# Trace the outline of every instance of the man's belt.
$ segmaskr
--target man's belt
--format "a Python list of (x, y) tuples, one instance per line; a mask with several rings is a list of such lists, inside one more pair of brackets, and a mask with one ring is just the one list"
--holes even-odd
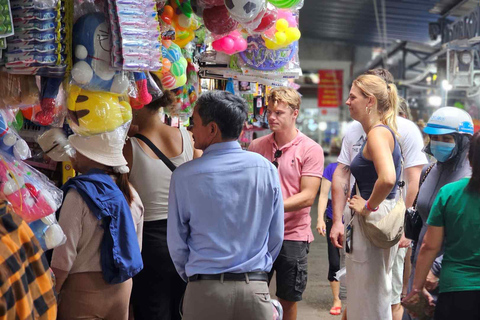
[(247, 273), (234, 273), (212, 274), (196, 274), (188, 278), (189, 283), (190, 282), (202, 280), (212, 280), (235, 281), (261, 281), (268, 282), (268, 276), (266, 272), (249, 272)]

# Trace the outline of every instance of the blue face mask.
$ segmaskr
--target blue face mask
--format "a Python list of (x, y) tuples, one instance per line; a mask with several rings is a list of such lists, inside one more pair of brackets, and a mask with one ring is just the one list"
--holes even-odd
[(456, 144), (454, 143), (450, 143), (438, 141), (433, 141), (433, 139), (430, 143), (430, 149), (434, 157), (440, 162), (443, 162), (448, 161)]

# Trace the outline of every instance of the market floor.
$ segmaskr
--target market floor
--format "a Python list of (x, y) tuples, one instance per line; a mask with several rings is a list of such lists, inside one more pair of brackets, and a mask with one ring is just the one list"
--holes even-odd
[[(299, 302), (298, 307), (298, 320), (340, 320), (342, 316), (334, 316), (330, 315), (329, 311), (331, 307), (332, 300), (330, 287), (327, 279), (328, 269), (327, 243), (325, 238), (319, 235), (315, 230), (317, 219), (317, 212), (318, 196), (312, 208), (311, 214), (312, 220), (312, 227), (315, 237), (315, 241), (311, 243), (308, 258), (308, 281), (306, 290), (303, 296), (303, 301)], [(272, 298), (275, 298), (275, 281), (272, 281), (270, 288)]]

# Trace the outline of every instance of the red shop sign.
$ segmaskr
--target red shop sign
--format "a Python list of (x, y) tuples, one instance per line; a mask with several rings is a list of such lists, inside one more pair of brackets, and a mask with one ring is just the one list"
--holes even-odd
[(319, 78), (318, 95), (318, 107), (331, 107), (335, 108), (339, 107), (342, 103), (343, 95), (343, 70), (319, 70)]

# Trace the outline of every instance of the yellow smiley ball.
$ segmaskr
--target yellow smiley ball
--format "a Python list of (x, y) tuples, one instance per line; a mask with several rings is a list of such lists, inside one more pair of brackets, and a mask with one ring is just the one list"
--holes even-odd
[(287, 30), (289, 26), (288, 21), (285, 19), (279, 19), (276, 23), (276, 27), (277, 31), (282, 32)]

